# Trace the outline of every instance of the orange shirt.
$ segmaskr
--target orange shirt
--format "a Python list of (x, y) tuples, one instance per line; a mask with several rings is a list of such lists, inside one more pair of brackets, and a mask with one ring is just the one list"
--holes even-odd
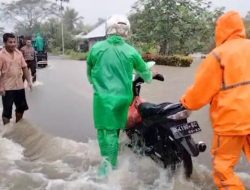
[(27, 67), (27, 65), (25, 61), (21, 52), (16, 49), (13, 53), (14, 56), (12, 57), (13, 56), (9, 53), (7, 51), (5, 48), (3, 48), (0, 53), (0, 67), (1, 77), (0, 84), (1, 88), (4, 88), (4, 90), (17, 90), (24, 89), (23, 74), (23, 68)]

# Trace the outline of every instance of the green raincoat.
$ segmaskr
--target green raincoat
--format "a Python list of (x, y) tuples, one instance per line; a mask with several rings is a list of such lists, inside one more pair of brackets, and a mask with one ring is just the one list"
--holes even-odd
[(45, 44), (44, 40), (41, 35), (40, 33), (37, 33), (35, 40), (35, 47), (36, 51), (41, 52), (43, 52), (45, 49)]
[(126, 43), (122, 37), (116, 35), (112, 35), (106, 40), (98, 43), (93, 46), (87, 61), (87, 73), (89, 80), (93, 85), (94, 91), (94, 120), (96, 129), (116, 130), (125, 128), (128, 114), (128, 110), (133, 98), (132, 82), (133, 70), (135, 69), (142, 78), (147, 82), (152, 81), (152, 72), (147, 67), (141, 56), (133, 47)]

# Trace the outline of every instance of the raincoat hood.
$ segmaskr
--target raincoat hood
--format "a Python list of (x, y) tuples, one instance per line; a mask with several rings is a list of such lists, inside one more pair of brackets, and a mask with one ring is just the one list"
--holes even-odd
[(123, 38), (124, 37), (122, 37), (118, 35), (110, 35), (109, 37), (108, 35), (107, 41), (112, 44), (124, 44), (125, 42)]
[(39, 33), (36, 33), (36, 37), (41, 37), (41, 33), (37, 32)]
[(239, 13), (235, 11), (229, 11), (223, 15), (217, 20), (216, 27), (215, 36), (216, 34), (216, 46), (219, 46), (225, 42), (232, 39), (242, 38), (246, 38), (246, 33), (244, 23)]

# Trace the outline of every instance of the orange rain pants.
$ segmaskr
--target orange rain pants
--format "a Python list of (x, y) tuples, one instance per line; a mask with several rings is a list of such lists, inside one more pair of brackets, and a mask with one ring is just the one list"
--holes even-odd
[(234, 173), (234, 168), (240, 159), (242, 151), (244, 152), (249, 162), (250, 162), (250, 135), (246, 136), (223, 136), (215, 135), (214, 138), (212, 150), (213, 160), (213, 174), (214, 180), (219, 190), (245, 190), (245, 188), (239, 177)]

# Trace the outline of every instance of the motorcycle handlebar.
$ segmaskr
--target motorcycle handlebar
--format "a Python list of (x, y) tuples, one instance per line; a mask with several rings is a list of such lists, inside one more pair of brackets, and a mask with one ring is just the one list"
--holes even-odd
[(153, 77), (154, 80), (163, 81), (164, 81), (164, 76), (161, 74), (155, 74)]
[[(154, 80), (163, 81), (165, 80), (163, 75), (161, 74), (154, 74), (153, 78)], [(142, 80), (144, 79), (139, 76), (135, 78), (137, 79), (134, 80), (134, 83), (143, 83), (146, 81)]]

